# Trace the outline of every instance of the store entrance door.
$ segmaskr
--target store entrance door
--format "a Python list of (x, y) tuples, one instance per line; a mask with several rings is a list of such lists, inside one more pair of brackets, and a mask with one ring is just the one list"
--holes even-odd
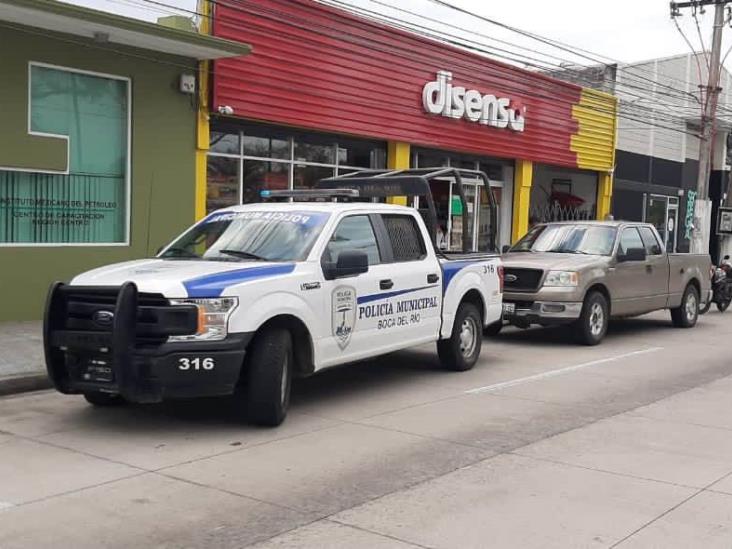
[[(467, 209), (468, 232), (470, 240), (467, 248), (473, 251), (491, 251), (490, 226), (491, 222), (497, 223), (497, 220), (490, 220), (493, 210), (488, 192), (480, 178), (470, 179), (463, 175), (462, 181)], [(449, 251), (458, 251), (463, 249), (463, 218), (462, 203), (454, 182), (450, 182), (449, 214), (448, 219)]]
[(667, 251), (670, 253), (676, 252), (679, 201), (677, 197), (649, 194), (647, 200), (645, 211), (644, 221), (653, 225), (656, 229), (661, 237)]

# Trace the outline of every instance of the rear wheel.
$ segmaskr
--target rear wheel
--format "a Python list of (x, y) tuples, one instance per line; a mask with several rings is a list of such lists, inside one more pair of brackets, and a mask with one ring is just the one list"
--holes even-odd
[(464, 302), (459, 305), (455, 318), (451, 338), (437, 341), (438, 356), (445, 368), (456, 371), (463, 371), (471, 369), (476, 363), (481, 351), (482, 341), (482, 319), (477, 307), (471, 303)]
[(579, 343), (592, 346), (600, 343), (605, 336), (607, 332), (609, 317), (609, 308), (607, 300), (601, 292), (592, 291), (585, 298), (580, 316), (574, 325), (574, 332), (575, 338)]
[(125, 404), (125, 401), (123, 397), (117, 394), (106, 393), (102, 392), (86, 392), (83, 396), (87, 402), (95, 406), (104, 407), (119, 406)]
[(291, 333), (283, 328), (266, 328), (255, 337), (245, 361), (245, 374), (246, 384), (237, 396), (239, 406), (243, 406), (249, 420), (256, 424), (266, 426), (277, 426), (283, 422), (289, 408), (293, 359)]
[(689, 284), (684, 291), (680, 306), (671, 310), (672, 323), (675, 327), (686, 328), (693, 327), (697, 322), (699, 314), (699, 292), (693, 285)]

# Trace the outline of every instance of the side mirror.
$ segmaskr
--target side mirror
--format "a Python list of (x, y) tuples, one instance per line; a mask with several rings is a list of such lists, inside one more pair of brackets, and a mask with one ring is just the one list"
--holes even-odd
[(335, 267), (331, 264), (328, 268), (324, 269), (324, 274), (327, 279), (333, 279), (358, 275), (368, 271), (368, 255), (364, 252), (356, 250), (344, 250), (339, 253)]
[(646, 260), (646, 252), (644, 248), (629, 248), (624, 255), (618, 255), (618, 262), (628, 262), (633, 261), (638, 262)]
[(508, 245), (504, 245), (502, 248), (502, 254), (503, 254), (507, 253), (510, 249), (510, 246)]

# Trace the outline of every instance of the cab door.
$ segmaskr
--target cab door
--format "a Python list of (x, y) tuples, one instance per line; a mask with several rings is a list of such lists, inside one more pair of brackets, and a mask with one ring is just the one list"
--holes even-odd
[[(321, 258), (321, 265), (324, 275), (322, 321), (326, 325), (325, 334), (320, 343), (320, 366), (326, 366), (350, 361), (374, 354), (374, 349), (380, 345), (380, 341), (375, 340), (377, 328), (374, 318), (364, 317), (363, 310), (359, 315), (359, 303), (364, 296), (372, 295), (379, 292), (384, 280), (389, 278), (390, 268), (383, 260), (384, 252), (381, 248), (377, 239), (372, 216), (365, 214), (354, 214), (345, 216), (339, 220), (326, 245)], [(345, 251), (362, 251), (368, 256), (369, 269), (366, 273), (329, 280), (326, 276), (327, 266), (337, 263), (339, 255)]]
[(645, 249), (644, 244), (636, 227), (623, 227), (621, 231), (616, 252), (615, 263), (608, 270), (608, 280), (613, 301), (612, 306), (612, 315), (623, 315), (636, 314), (647, 311), (649, 306), (647, 302), (647, 274), (645, 261), (623, 261), (622, 258), (629, 249)]
[(649, 306), (655, 309), (665, 308), (667, 304), (669, 292), (669, 276), (670, 272), (668, 259), (659, 240), (658, 236), (654, 230), (647, 226), (639, 226), (638, 229), (646, 249), (647, 256), (646, 261), (646, 287), (650, 297)]

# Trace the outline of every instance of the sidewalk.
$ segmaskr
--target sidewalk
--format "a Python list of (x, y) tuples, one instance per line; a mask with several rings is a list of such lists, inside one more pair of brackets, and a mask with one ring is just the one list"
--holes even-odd
[(42, 325), (41, 321), (29, 321), (27, 322), (12, 322), (0, 323), (0, 395), (44, 388), (49, 386), (43, 358)]

